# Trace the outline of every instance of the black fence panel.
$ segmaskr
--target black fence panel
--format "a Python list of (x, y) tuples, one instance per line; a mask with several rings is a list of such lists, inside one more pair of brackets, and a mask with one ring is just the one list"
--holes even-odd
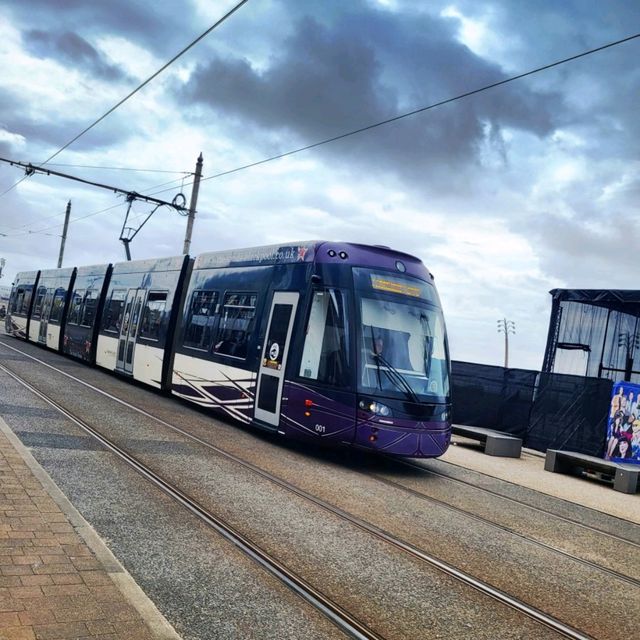
[(542, 451), (549, 448), (573, 451), (599, 457), (603, 456), (606, 437), (606, 428), (612, 389), (612, 384), (610, 380), (559, 374), (541, 373), (531, 413), (530, 423), (525, 442), (528, 447)]
[(525, 438), (529, 424), (529, 420), (536, 380), (537, 372), (518, 369), (506, 369), (502, 367), (454, 361), (452, 367), (453, 422), (457, 424), (476, 426), (498, 430)]
[(452, 399), (453, 413), (452, 417), (453, 423), (488, 428), (497, 428), (502, 402), (503, 369), (499, 367), (462, 362), (452, 360)]
[(606, 436), (606, 424), (610, 403), (612, 384), (610, 380), (561, 374), (539, 373), (535, 371), (452, 361), (452, 376), (453, 423), (494, 429), (523, 438), (523, 446), (544, 452), (549, 448), (569, 450), (602, 457)]

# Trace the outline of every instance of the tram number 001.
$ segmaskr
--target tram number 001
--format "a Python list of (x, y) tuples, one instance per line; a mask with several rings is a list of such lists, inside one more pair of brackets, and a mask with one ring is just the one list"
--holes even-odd
[(318, 433), (325, 433), (326, 429), (327, 428), (323, 425), (317, 424), (315, 426), (315, 431)]

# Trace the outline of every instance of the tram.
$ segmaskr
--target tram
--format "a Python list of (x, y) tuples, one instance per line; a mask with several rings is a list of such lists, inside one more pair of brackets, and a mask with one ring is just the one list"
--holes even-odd
[(193, 258), (185, 256), (84, 267), (19, 273), (12, 289), (5, 325), (7, 333), (136, 380), (230, 418), (293, 439), (355, 446), (399, 456), (436, 457), (446, 452), (451, 437), (450, 365), (444, 320), (433, 277), (418, 258), (380, 246), (318, 241), (206, 253)]

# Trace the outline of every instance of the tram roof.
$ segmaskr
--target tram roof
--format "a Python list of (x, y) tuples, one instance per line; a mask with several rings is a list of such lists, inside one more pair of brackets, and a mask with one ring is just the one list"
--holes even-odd
[(139, 273), (173, 271), (179, 271), (184, 264), (185, 256), (181, 256), (121, 262), (113, 265), (113, 274)]
[(228, 267), (282, 264), (313, 261), (316, 250), (321, 241), (305, 241), (286, 244), (278, 244), (263, 246), (203, 253), (197, 256), (194, 265), (195, 269), (219, 268)]
[(367, 245), (355, 243), (318, 240), (288, 243), (204, 253), (195, 258), (194, 269), (202, 269), (301, 263), (317, 261), (328, 263), (343, 259), (341, 254), (346, 254), (345, 261), (352, 264), (376, 264), (382, 256), (399, 258), (414, 264), (422, 264), (418, 258), (381, 245)]
[(67, 268), (41, 270), (40, 275), (40, 280), (52, 278), (70, 278), (74, 271), (75, 267), (65, 267)]
[(106, 263), (104, 264), (90, 265), (77, 268), (77, 277), (92, 276), (96, 276), (105, 275), (108, 268), (111, 264)]
[(13, 284), (25, 283), (27, 284), (34, 283), (40, 271), (36, 270), (34, 271), (29, 271), (21, 272), (17, 273)]

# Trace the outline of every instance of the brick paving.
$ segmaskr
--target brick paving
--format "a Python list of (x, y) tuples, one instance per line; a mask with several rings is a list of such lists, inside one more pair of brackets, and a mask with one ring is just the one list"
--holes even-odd
[(136, 609), (132, 606), (70, 522), (67, 516), (49, 494), (4, 434), (0, 432), (0, 640), (46, 640), (63, 639), (122, 640), (152, 640), (153, 636)]

